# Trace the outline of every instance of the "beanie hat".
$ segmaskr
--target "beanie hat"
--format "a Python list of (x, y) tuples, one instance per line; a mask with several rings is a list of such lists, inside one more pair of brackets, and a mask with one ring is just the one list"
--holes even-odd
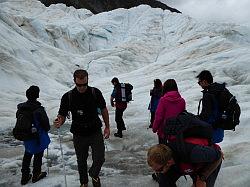
[(26, 96), (28, 100), (32, 100), (33, 101), (37, 99), (38, 97), (39, 99), (39, 94), (40, 90), (38, 86), (35, 86), (33, 85), (29, 87), (30, 88), (26, 90)]

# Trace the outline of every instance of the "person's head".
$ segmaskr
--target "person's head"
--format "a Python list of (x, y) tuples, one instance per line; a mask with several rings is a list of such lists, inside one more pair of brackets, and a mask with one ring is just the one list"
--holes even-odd
[(39, 98), (39, 94), (40, 90), (38, 86), (35, 86), (33, 85), (29, 87), (26, 91), (26, 96), (29, 101), (36, 101), (37, 98)]
[(178, 89), (176, 81), (173, 79), (169, 79), (165, 81), (163, 87), (163, 94), (164, 94), (170, 91), (178, 91)]
[(80, 93), (84, 93), (87, 89), (88, 83), (88, 73), (87, 71), (82, 69), (79, 69), (75, 71), (73, 75), (75, 84), (77, 89)]
[(119, 85), (119, 79), (116, 77), (114, 77), (111, 81), (111, 82), (115, 87), (118, 83)]
[(198, 80), (198, 84), (204, 89), (208, 87), (209, 85), (213, 83), (213, 77), (210, 71), (206, 70), (203, 70), (203, 71), (199, 73), (196, 77)]
[(160, 79), (154, 79), (154, 87), (157, 88), (161, 88), (162, 87), (162, 83)]
[(170, 167), (170, 166), (174, 164), (173, 155), (173, 153), (171, 149), (167, 146), (163, 144), (158, 144), (149, 148), (147, 155), (147, 161), (149, 166), (156, 172), (161, 172), (166, 173)]

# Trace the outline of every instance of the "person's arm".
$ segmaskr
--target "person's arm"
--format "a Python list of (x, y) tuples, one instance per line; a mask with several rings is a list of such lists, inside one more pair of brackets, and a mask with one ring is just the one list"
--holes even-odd
[(110, 134), (110, 129), (109, 118), (109, 114), (107, 109), (105, 100), (100, 90), (96, 88), (95, 89), (96, 97), (97, 107), (101, 109), (101, 114), (105, 125), (104, 132), (103, 134), (105, 139), (109, 138)]
[(57, 128), (60, 128), (61, 125), (63, 125), (66, 119), (67, 114), (68, 116), (69, 106), (69, 101), (68, 92), (64, 94), (61, 100), (59, 111), (57, 116), (53, 123), (55, 124), (53, 125)]
[(104, 132), (104, 137), (105, 139), (109, 138), (110, 134), (110, 127), (109, 120), (109, 116), (107, 108), (105, 108), (101, 110), (102, 117), (105, 125)]
[(113, 108), (115, 106), (114, 103), (116, 93), (116, 89), (114, 88), (111, 95), (110, 99), (110, 103)]
[(47, 132), (50, 130), (50, 125), (48, 117), (46, 112), (44, 108), (42, 106), (42, 109), (40, 113), (40, 118), (41, 122), (40, 120), (42, 128)]
[(199, 117), (200, 119), (209, 123), (209, 121), (208, 121), (210, 116), (212, 112), (213, 102), (213, 96), (210, 94), (206, 93), (203, 95), (202, 104), (202, 109), (200, 115), (199, 113)]
[(191, 163), (200, 164), (198, 163), (203, 164), (203, 167), (199, 169), (198, 174), (198, 179), (199, 179), (204, 182), (204, 181), (208, 180), (207, 179), (217, 167), (221, 164), (223, 155), (220, 149), (218, 148), (208, 146), (204, 146), (196, 145), (192, 150), (190, 156)]
[(162, 99), (163, 98), (161, 98), (157, 107), (155, 115), (155, 119), (152, 127), (153, 132), (156, 133), (160, 127), (161, 124), (164, 123), (165, 111), (164, 103)]

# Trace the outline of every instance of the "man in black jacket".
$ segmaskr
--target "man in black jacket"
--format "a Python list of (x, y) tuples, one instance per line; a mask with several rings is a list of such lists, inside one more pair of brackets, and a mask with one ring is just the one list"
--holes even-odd
[(89, 146), (91, 146), (93, 163), (89, 170), (89, 174), (92, 179), (93, 187), (101, 186), (99, 177), (99, 173), (103, 164), (105, 160), (104, 156), (105, 152), (103, 136), (101, 129), (102, 123), (98, 115), (97, 107), (101, 110), (101, 114), (105, 124), (104, 133), (104, 138), (108, 138), (110, 134), (109, 117), (108, 111), (106, 107), (106, 103), (104, 99), (100, 90), (96, 88), (88, 86), (88, 72), (82, 69), (79, 69), (74, 72), (74, 80), (76, 87), (72, 90), (66, 93), (62, 97), (59, 111), (57, 117), (54, 122), (55, 127), (59, 128), (65, 121), (67, 115), (69, 111), (71, 111), (72, 117), (72, 123), (70, 131), (73, 133), (73, 141), (77, 158), (78, 167), (78, 171), (80, 176), (80, 180), (81, 186), (86, 187), (88, 183), (87, 162)]
[[(50, 142), (50, 140), (47, 133), (50, 129), (50, 126), (48, 117), (45, 110), (44, 111), (44, 107), (41, 106), (41, 103), (37, 101), (37, 98), (39, 98), (39, 94), (40, 90), (38, 86), (31, 86), (26, 92), (26, 96), (28, 100), (26, 102), (18, 104), (17, 108), (18, 108), (17, 114), (18, 116), (18, 112), (22, 110), (27, 111), (31, 111), (33, 112), (33, 116), (36, 116), (37, 123), (35, 127), (39, 134), (39, 138), (24, 141), (25, 151), (23, 158), (21, 171), (22, 173), (21, 185), (24, 185), (28, 183), (31, 178), (32, 177), (32, 182), (34, 183), (45, 177), (46, 177), (47, 173), (45, 172), (41, 172), (42, 160), (43, 155), (44, 151), (48, 146)], [(34, 155), (33, 166), (33, 178), (30, 173), (30, 166), (31, 160), (33, 155)], [(35, 123), (34, 120), (33, 123)]]
[(189, 143), (185, 143), (186, 155), (179, 151), (178, 145), (176, 142), (172, 142), (167, 145), (160, 144), (153, 146), (148, 150), (147, 159), (149, 165), (155, 172), (159, 173), (159, 187), (176, 187), (176, 182), (181, 176), (186, 175), (190, 175), (193, 181), (194, 186), (199, 187), (213, 187), (215, 183), (222, 161), (222, 153), (217, 145), (211, 146), (207, 146), (197, 145)]
[[(203, 95), (202, 100), (202, 107), (200, 115), (199, 113), (199, 118), (204, 121), (205, 121), (210, 124), (213, 125), (219, 113), (219, 109), (218, 102), (216, 98), (216, 95), (219, 90), (223, 90), (225, 85), (214, 82), (213, 81), (213, 77), (210, 71), (206, 70), (202, 70), (196, 77), (198, 80), (198, 84), (202, 87), (203, 91), (202, 90)], [(217, 127), (213, 126), (214, 128), (212, 142), (215, 143), (219, 143), (223, 141), (224, 135), (224, 130), (220, 128), (215, 128)]]

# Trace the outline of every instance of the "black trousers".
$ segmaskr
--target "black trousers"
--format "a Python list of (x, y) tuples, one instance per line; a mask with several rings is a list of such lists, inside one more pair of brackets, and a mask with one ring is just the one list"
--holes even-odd
[(105, 150), (103, 136), (100, 128), (100, 131), (95, 132), (95, 133), (88, 136), (85, 136), (73, 135), (73, 141), (75, 149), (77, 159), (78, 169), (80, 179), (80, 183), (83, 184), (87, 184), (88, 182), (88, 169), (87, 162), (89, 147), (91, 147), (92, 153), (92, 164), (89, 170), (89, 174), (91, 178), (92, 177), (96, 178), (99, 174), (102, 166), (105, 160)]
[[(30, 171), (30, 165), (33, 154), (29, 153), (25, 151), (23, 158), (22, 167), (21, 171), (23, 175), (29, 175)], [(33, 165), (33, 175), (39, 174), (41, 172), (42, 160), (43, 155), (44, 151), (41, 152), (36, 154), (34, 154)]]
[(115, 119), (117, 126), (118, 133), (122, 134), (122, 130), (123, 130), (127, 129), (125, 128), (125, 124), (123, 118), (123, 113), (125, 110), (126, 109), (122, 109), (116, 108), (115, 113)]

